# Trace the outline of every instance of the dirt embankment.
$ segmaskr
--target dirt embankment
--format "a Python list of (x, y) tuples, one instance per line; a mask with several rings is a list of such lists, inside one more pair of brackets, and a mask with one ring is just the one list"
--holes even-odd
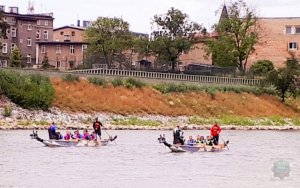
[(161, 94), (160, 92), (149, 87), (145, 87), (141, 89), (129, 89), (122, 87), (115, 88), (111, 86), (103, 87), (93, 85), (83, 80), (77, 83), (68, 83), (55, 79), (53, 82), (56, 92), (56, 96), (54, 105), (62, 110), (74, 112), (104, 112), (127, 115), (134, 114), (142, 115), (145, 114), (156, 114), (170, 116), (184, 115), (189, 116), (197, 115), (203, 117), (218, 117), (224, 115), (230, 115), (248, 117), (267, 117), (272, 116), (295, 117), (300, 117), (300, 99), (290, 101), (289, 105), (283, 104), (274, 96), (263, 95), (259, 96), (247, 93), (217, 93), (214, 100), (208, 94), (203, 92), (197, 93), (193, 92), (187, 93)]

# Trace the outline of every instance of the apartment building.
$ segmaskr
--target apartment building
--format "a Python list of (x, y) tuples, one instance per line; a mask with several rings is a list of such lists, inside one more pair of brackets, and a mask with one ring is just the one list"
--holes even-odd
[(37, 50), (38, 58), (36, 59), (36, 63), (40, 68), (45, 57), (49, 58), (48, 59), (48, 63), (54, 68), (61, 70), (66, 70), (71, 69), (83, 64), (84, 58), (84, 52), (87, 47), (87, 43), (83, 42), (84, 40), (84, 32), (85, 28), (82, 27), (78, 26), (66, 26), (54, 29), (53, 32), (53, 40), (49, 41), (41, 41), (37, 42)]
[(53, 37), (53, 22), (54, 18), (52, 13), (38, 14), (20, 14), (18, 7), (9, 7), (6, 11), (6, 7), (1, 5), (0, 10), (3, 13), (4, 19), (10, 26), (7, 32), (7, 39), (1, 39), (2, 48), (2, 52), (0, 56), (0, 66), (6, 67), (8, 64), (9, 57), (13, 49), (17, 47), (19, 48), (22, 54), (23, 58), (23, 66), (31, 67), (35, 65), (36, 59), (36, 46), (37, 42), (45, 41), (51, 41)]

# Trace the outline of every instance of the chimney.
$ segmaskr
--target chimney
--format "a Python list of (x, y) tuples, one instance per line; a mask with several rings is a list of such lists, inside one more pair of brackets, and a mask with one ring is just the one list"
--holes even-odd
[(80, 20), (77, 20), (77, 27), (80, 27)]
[(5, 6), (1, 5), (0, 6), (0, 12), (5, 12)]
[(9, 7), (9, 13), (19, 14), (18, 13), (18, 7)]

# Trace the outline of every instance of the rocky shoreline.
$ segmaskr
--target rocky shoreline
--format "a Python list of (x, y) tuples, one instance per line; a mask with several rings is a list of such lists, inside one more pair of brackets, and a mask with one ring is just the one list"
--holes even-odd
[[(209, 130), (212, 125), (201, 125), (189, 124), (187, 116), (174, 117), (157, 115), (135, 116), (126, 116), (113, 114), (103, 113), (88, 114), (84, 113), (69, 113), (60, 111), (58, 108), (52, 108), (48, 111), (36, 110), (29, 110), (21, 108), (13, 103), (7, 101), (3, 102), (3, 99), (0, 103), (0, 130), (29, 130), (36, 129), (40, 130), (47, 129), (51, 122), (55, 122), (58, 126), (59, 129), (79, 129), (81, 130), (85, 128), (92, 129), (92, 123), (96, 116), (99, 119), (107, 129), (116, 130), (172, 130), (176, 125), (180, 125), (185, 130)], [(281, 126), (256, 125), (254, 126), (226, 125), (221, 125), (223, 130), (300, 130), (300, 126), (289, 125)], [(149, 126), (147, 125), (117, 125), (113, 123), (116, 119), (120, 120), (128, 118), (136, 118), (142, 120), (160, 122), (160, 125)], [(11, 114), (7, 117), (4, 116), (4, 109), (8, 104), (11, 109)]]

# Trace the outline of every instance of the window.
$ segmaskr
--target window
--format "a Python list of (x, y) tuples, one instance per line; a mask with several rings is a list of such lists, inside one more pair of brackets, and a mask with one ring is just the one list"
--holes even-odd
[(16, 37), (16, 28), (12, 27), (11, 30), (11, 35), (12, 37)]
[(64, 37), (64, 41), (71, 41), (71, 36), (69, 35), (65, 35)]
[(286, 34), (292, 34), (292, 27), (290, 26), (286, 26)]
[(27, 41), (27, 46), (31, 46), (31, 38), (28, 38)]
[(15, 43), (11, 43), (11, 52), (16, 48), (17, 48), (16, 44)]
[(295, 29), (295, 34), (300, 34), (300, 26), (296, 26)]
[(84, 50), (87, 49), (87, 45), (82, 45), (82, 52), (86, 51)]
[(297, 50), (297, 43), (295, 42), (289, 42), (288, 46), (288, 50)]
[(29, 53), (27, 56), (27, 63), (30, 64), (31, 64), (31, 55)]
[(70, 45), (70, 53), (73, 54), (75, 53), (75, 50), (73, 45)]
[(57, 54), (61, 54), (61, 46), (59, 45), (57, 45), (56, 52)]
[(0, 60), (1, 62), (0, 63), (0, 67), (7, 67), (7, 60)]
[(32, 25), (30, 24), (28, 24), (27, 30), (32, 30)]
[(48, 26), (48, 20), (45, 20), (44, 25), (47, 26)]
[(64, 34), (63, 30), (62, 32), (60, 32), (61, 35), (65, 35)]
[(48, 40), (48, 31), (46, 29), (44, 32), (44, 39), (47, 40)]
[(72, 31), (72, 36), (75, 36), (75, 31)]
[(40, 30), (37, 30), (36, 33), (36, 39), (40, 39)]
[(41, 24), (40, 20), (37, 20), (37, 25), (41, 25)]
[(71, 69), (74, 68), (74, 61), (69, 61), (69, 66)]
[(5, 17), (3, 17), (3, 21), (6, 22), (7, 22), (7, 18)]
[(47, 46), (43, 45), (41, 47), (41, 53), (44, 53), (42, 54), (46, 53), (46, 47)]
[(61, 67), (61, 61), (57, 61), (56, 64), (56, 66), (57, 68)]
[(12, 18), (12, 23), (16, 23), (16, 19), (14, 18)]
[(2, 53), (7, 53), (7, 43), (2, 43)]

